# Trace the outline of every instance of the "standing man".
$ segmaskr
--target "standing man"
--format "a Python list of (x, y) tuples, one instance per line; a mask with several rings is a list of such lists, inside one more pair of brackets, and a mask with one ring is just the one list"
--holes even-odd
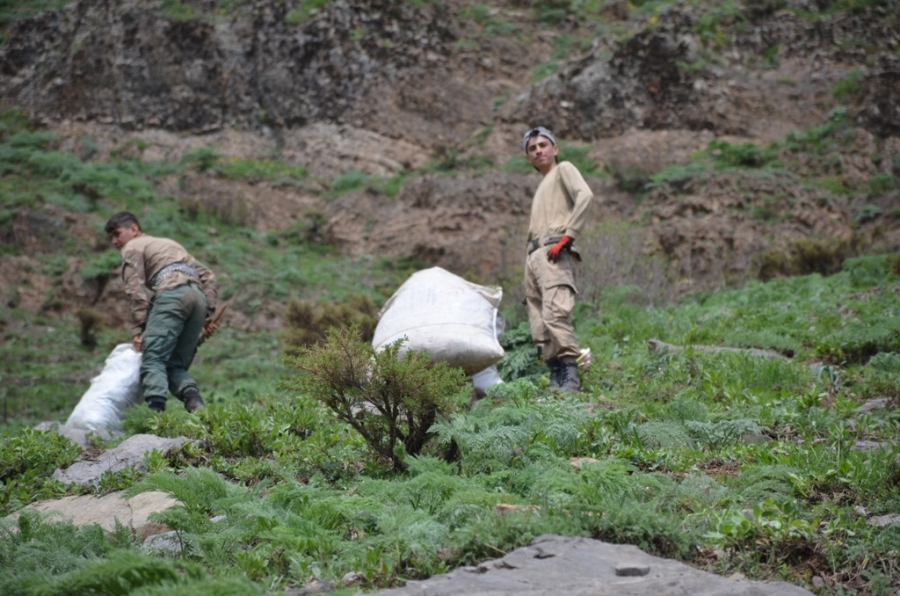
[(568, 161), (558, 163), (558, 146), (552, 133), (544, 127), (536, 127), (524, 133), (523, 146), (530, 164), (544, 176), (533, 198), (528, 236), (525, 275), (525, 294), (532, 340), (550, 369), (550, 386), (577, 393), (581, 388), (577, 359), (580, 355), (571, 318), (577, 291), (575, 284), (575, 260), (582, 260), (572, 244), (583, 227), (593, 195), (578, 169)]
[(128, 212), (120, 212), (108, 220), (105, 231), (114, 247), (122, 252), (122, 275), (131, 305), (131, 323), (134, 350), (143, 353), (140, 372), (144, 398), (150, 408), (158, 413), (165, 410), (168, 390), (180, 399), (188, 412), (195, 412), (205, 406), (194, 379), (188, 373), (201, 337), (208, 338), (216, 331), (217, 325), (211, 318), (217, 303), (216, 278), (212, 271), (195, 259), (177, 242), (144, 234), (136, 217)]

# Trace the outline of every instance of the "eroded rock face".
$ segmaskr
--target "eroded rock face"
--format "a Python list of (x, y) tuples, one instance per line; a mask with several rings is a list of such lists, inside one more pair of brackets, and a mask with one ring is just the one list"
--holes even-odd
[[(529, 215), (534, 191), (540, 181), (539, 174), (527, 175), (504, 172), (494, 172), (473, 178), (430, 176), (410, 180), (395, 199), (368, 193), (354, 193), (340, 198), (327, 205), (328, 222), (323, 229), (323, 238), (354, 255), (364, 254), (419, 259), (431, 266), (439, 266), (459, 275), (469, 275), (496, 284), (501, 278), (516, 284), (524, 259)], [(603, 181), (590, 178), (589, 182), (598, 198), (592, 206), (591, 216), (595, 223), (610, 215), (620, 216), (622, 207)]]
[[(438, 120), (443, 128), (461, 127), (467, 135), (478, 115), (455, 106), (475, 104), (479, 115), (491, 98), (472, 83), (441, 68), (454, 41), (455, 15), (437, 3), (414, 3), (385, 0), (364, 3), (332, 2), (304, 20), (292, 17), (290, 3), (263, 1), (234, 16), (183, 20), (162, 16), (157, 6), (133, 0), (117, 2), (79, 2), (16, 24), (0, 53), (0, 81), (4, 103), (21, 106), (48, 124), (65, 119), (111, 123), (133, 130), (151, 127), (202, 134), (229, 126), (292, 128), (315, 122), (344, 120), (368, 98), (397, 103), (411, 113)], [(370, 121), (369, 129), (401, 137), (394, 118), (382, 117)], [(469, 101), (459, 103), (446, 95), (448, 84), (459, 98)]]
[(860, 83), (864, 91), (854, 102), (858, 123), (882, 138), (897, 134), (896, 79), (900, 70), (893, 45), (897, 35), (897, 20), (882, 7), (875, 7), (839, 18), (805, 19), (789, 12), (770, 14), (766, 12), (741, 14), (742, 28), (732, 28), (727, 39), (713, 40), (695, 9), (671, 5), (658, 16), (658, 23), (623, 42), (598, 45), (594, 51), (545, 80), (525, 90), (502, 107), (499, 119), (514, 123), (527, 114), (531, 121), (553, 123), (555, 133), (587, 142), (622, 135), (631, 130), (692, 130), (771, 141), (794, 129), (819, 125), (834, 105), (833, 87), (857, 69), (866, 75)]
[[(692, 289), (711, 287), (744, 274), (755, 253), (806, 235), (840, 238), (861, 230), (887, 251), (900, 247), (900, 233), (886, 215), (854, 226), (859, 212), (890, 214), (898, 199), (897, 191), (836, 201), (835, 195), (805, 188), (800, 177), (823, 172), (863, 188), (875, 174), (900, 176), (900, 60), (896, 53), (898, 17), (882, 5), (831, 17), (807, 0), (788, 0), (807, 15), (775, 11), (779, 2), (750, 2), (719, 39), (696, 7), (672, 4), (656, 16), (657, 22), (623, 41), (601, 36), (587, 52), (564, 59), (558, 73), (532, 84), (531, 68), (550, 59), (556, 35), (578, 24), (562, 23), (556, 32), (539, 25), (519, 1), (490, 5), (521, 33), (510, 37), (475, 35), (456, 2), (334, 1), (303, 19), (290, 1), (259, 0), (226, 16), (216, 15), (200, 0), (181, 3), (197, 7), (203, 18), (177, 19), (137, 0), (100, 2), (81, 1), (15, 24), (0, 49), (0, 106), (19, 106), (60, 134), (59, 150), (79, 152), (79, 139), (92, 138), (96, 159), (132, 150), (140, 141), (143, 160), (177, 159), (203, 147), (237, 159), (278, 158), (309, 170), (309, 183), (292, 187), (261, 181), (230, 180), (211, 172), (191, 172), (161, 181), (155, 192), (178, 197), (183, 205), (236, 205), (245, 224), (261, 231), (298, 229), (313, 241), (336, 243), (346, 254), (413, 258), (491, 283), (517, 279), (536, 177), (502, 171), (500, 166), (520, 152), (522, 131), (538, 123), (549, 125), (564, 143), (591, 147), (588, 157), (614, 176), (587, 180), (597, 193), (590, 224), (608, 220), (639, 227), (650, 221), (646, 254), (670, 260), (672, 274)], [(799, 180), (692, 180), (689, 188), (659, 187), (645, 199), (625, 192), (668, 166), (685, 164), (712, 140), (763, 145), (792, 131), (824, 125), (836, 104), (834, 86), (850, 77), (859, 86), (845, 100), (847, 117), (860, 128), (823, 167), (823, 157), (801, 152), (788, 168)], [(64, 234), (77, 234), (96, 247), (98, 240), (93, 215), (57, 213), (49, 206), (44, 213), (21, 208), (0, 231), (4, 243), (27, 255), (42, 250)], [(119, 326), (126, 313), (119, 278), (81, 280), (78, 272), (84, 261), (71, 261), (60, 300), (106, 313), (109, 325)], [(330, 182), (349, 172), (386, 177), (417, 170), (449, 155), (447, 174), (408, 179), (397, 198), (360, 191), (333, 200), (324, 196)], [(53, 278), (32, 271), (27, 256), (0, 263), (0, 301), (40, 308)], [(253, 314), (233, 313), (244, 328), (278, 329), (280, 304), (268, 304)], [(454, 172), (453, 159), (493, 163), (493, 173)], [(606, 18), (631, 22), (625, 1), (605, 4)]]

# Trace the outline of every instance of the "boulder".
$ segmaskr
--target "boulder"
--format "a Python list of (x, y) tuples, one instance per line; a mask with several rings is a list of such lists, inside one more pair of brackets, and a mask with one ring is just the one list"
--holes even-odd
[(747, 596), (764, 594), (768, 596), (799, 596), (812, 594), (803, 588), (783, 582), (759, 582), (721, 576), (693, 568), (683, 563), (652, 556), (631, 545), (616, 545), (590, 539), (545, 535), (537, 538), (528, 546), (517, 549), (501, 558), (420, 581), (410, 581), (405, 587), (379, 592), (383, 596), (498, 596), (512, 594), (519, 596), (541, 596), (551, 594), (565, 594), (569, 596), (642, 596), (648, 594), (662, 596), (690, 594), (694, 596)]
[(162, 438), (154, 435), (140, 434), (129, 438), (113, 449), (107, 450), (89, 459), (77, 462), (65, 469), (58, 469), (53, 473), (53, 478), (64, 483), (73, 483), (81, 485), (96, 485), (106, 471), (114, 472), (131, 467), (143, 467), (143, 458), (145, 453), (152, 450), (158, 450), (164, 453), (181, 446), (190, 440), (184, 437), (172, 438)]
[(107, 531), (115, 530), (116, 522), (131, 529), (140, 536), (145, 538), (169, 530), (166, 525), (149, 521), (150, 514), (166, 510), (179, 502), (168, 494), (160, 491), (150, 491), (126, 499), (121, 491), (98, 497), (94, 495), (83, 495), (71, 496), (34, 503), (11, 515), (6, 519), (16, 519), (25, 510), (33, 510), (50, 514), (79, 526), (97, 524)]

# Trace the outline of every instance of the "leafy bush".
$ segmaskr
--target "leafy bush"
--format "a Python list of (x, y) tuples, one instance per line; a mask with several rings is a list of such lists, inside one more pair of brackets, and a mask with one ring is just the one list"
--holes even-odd
[(294, 299), (289, 302), (285, 315), (284, 351), (289, 355), (296, 355), (300, 349), (307, 346), (323, 344), (327, 338), (327, 333), (330, 328), (346, 328), (352, 326), (360, 331), (359, 340), (370, 342), (373, 338), (378, 318), (378, 308), (367, 296), (355, 295), (342, 302), (313, 302)]
[(359, 341), (359, 329), (355, 326), (348, 329), (330, 329), (324, 345), (301, 348), (296, 357), (288, 357), (289, 364), (303, 373), (287, 384), (289, 388), (310, 395), (327, 406), (342, 420), (359, 432), (376, 455), (398, 470), (406, 470), (405, 456), (420, 453), (431, 435), (431, 427), (439, 415), (447, 415), (459, 407), (462, 387), (467, 378), (464, 372), (450, 367), (446, 362), (432, 362), (427, 354), (413, 351), (401, 355), (402, 339), (377, 352), (367, 343)]
[(861, 253), (863, 249), (864, 238), (852, 236), (847, 238), (817, 240), (810, 238), (804, 238), (754, 255), (748, 270), (757, 278), (764, 281), (781, 276), (807, 275), (814, 273), (829, 275), (839, 272), (845, 260)]
[(223, 155), (214, 149), (209, 147), (202, 147), (195, 149), (189, 150), (181, 157), (180, 162), (199, 171), (205, 171), (215, 166), (223, 159)]
[(348, 193), (365, 187), (373, 181), (373, 177), (358, 171), (354, 171), (344, 174), (333, 180), (328, 191), (330, 196), (336, 196)]
[(889, 174), (878, 174), (871, 177), (868, 183), (869, 192), (871, 196), (875, 196), (885, 194), (896, 189), (900, 189), (900, 179), (896, 176)]
[(772, 149), (764, 149), (753, 143), (743, 143), (734, 145), (718, 140), (711, 140), (707, 150), (717, 164), (723, 166), (757, 168), (762, 167), (772, 161), (776, 155)]
[(546, 373), (546, 368), (538, 365), (535, 347), (532, 341), (528, 322), (521, 322), (518, 327), (506, 331), (500, 336), (499, 341), (505, 352), (497, 366), (500, 377), (507, 381), (511, 381), (522, 378), (538, 376)]
[(3, 520), (0, 524), (0, 565), (5, 570), (0, 576), (0, 593), (22, 595), (59, 594), (62, 590), (53, 590), (59, 578), (98, 561), (116, 549), (125, 549), (134, 545), (134, 539), (131, 530), (120, 525), (112, 532), (107, 532), (98, 525), (94, 524), (79, 528), (70, 523), (52, 519), (35, 511), (23, 510), (17, 520)]
[(860, 89), (859, 81), (863, 78), (864, 74), (860, 69), (854, 69), (835, 85), (832, 91), (833, 96), (840, 101), (846, 101), (859, 93)]
[(305, 22), (313, 11), (323, 7), (331, 0), (301, 0), (298, 7), (290, 11), (285, 18), (286, 24), (293, 25), (297, 25)]
[(39, 593), (55, 596), (63, 596), (69, 594), (102, 594), (112, 596), (124, 596), (136, 593), (142, 588), (155, 587), (166, 587), (179, 584), (187, 577), (196, 581), (206, 578), (203, 570), (196, 564), (182, 562), (175, 563), (143, 553), (127, 550), (116, 550), (109, 553), (105, 558), (89, 560), (81, 567), (57, 578), (43, 586)]
[(864, 363), (880, 352), (893, 352), (900, 351), (900, 316), (894, 316), (882, 320), (877, 327), (873, 327), (861, 321), (854, 321), (839, 330), (822, 337), (817, 344), (817, 353), (830, 363), (842, 363), (851, 362), (860, 364)]
[(309, 171), (306, 167), (292, 165), (282, 161), (269, 159), (253, 160), (228, 159), (220, 160), (216, 166), (216, 170), (227, 179), (234, 180), (242, 180), (254, 183), (264, 180), (278, 181), (287, 180), (302, 180), (309, 176)]
[(65, 467), (76, 461), (81, 451), (79, 447), (67, 438), (53, 432), (28, 429), (12, 437), (4, 436), (0, 451), (0, 481), (2, 485), (0, 492), (0, 513), (8, 513), (36, 500), (63, 493), (62, 483), (50, 479), (56, 468)]

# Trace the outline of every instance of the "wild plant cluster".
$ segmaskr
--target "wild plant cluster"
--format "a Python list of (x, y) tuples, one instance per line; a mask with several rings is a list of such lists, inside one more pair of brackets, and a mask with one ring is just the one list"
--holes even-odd
[[(325, 344), (308, 348), (272, 374), (287, 380), (236, 393), (213, 393), (208, 410), (194, 417), (174, 408), (159, 416), (142, 407), (129, 410), (125, 431), (197, 439), (175, 453), (148, 453), (144, 469), (105, 475), (97, 488), (68, 487), (46, 481), (52, 468), (72, 463), (78, 452), (51, 433), (28, 431), (3, 438), (4, 512), (52, 495), (91, 492), (163, 490), (181, 503), (153, 517), (176, 532), (168, 551), (149, 550), (126, 528), (110, 534), (26, 512), (2, 523), (0, 592), (4, 594), (129, 593), (257, 594), (352, 576), (358, 582), (346, 590), (382, 588), (497, 556), (547, 532), (625, 543), (717, 571), (807, 584), (818, 575), (834, 592), (888, 594), (897, 589), (900, 536), (896, 525), (874, 526), (869, 519), (898, 511), (900, 485), (898, 332), (892, 325), (897, 279), (886, 256), (848, 261), (839, 275), (786, 278), (698, 296), (670, 306), (651, 306), (631, 299), (628, 289), (608, 293), (577, 315), (578, 335), (594, 352), (595, 366), (585, 374), (586, 393), (570, 397), (547, 390), (546, 373), (526, 365), (534, 356), (518, 325), (512, 328), (501, 367), (507, 382), (491, 387), (486, 398), (469, 404), (459, 373), (416, 358), (398, 359), (395, 348), (376, 354), (351, 331), (334, 331)], [(786, 357), (700, 350), (709, 346), (767, 348)], [(651, 337), (683, 349), (679, 352), (650, 351), (645, 344)]]
[[(427, 362), (420, 354), (398, 359), (397, 345), (376, 355), (364, 340), (375, 302), (416, 265), (338, 259), (301, 227), (270, 234), (256, 233), (242, 204), (158, 197), (153, 182), (197, 170), (229, 179), (305, 186), (309, 172), (275, 160), (230, 161), (208, 148), (172, 161), (144, 162), (141, 143), (128, 141), (102, 161), (92, 138), (81, 139), (75, 152), (62, 151), (58, 138), (30, 126), (20, 112), (0, 115), (0, 252), (15, 255), (38, 236), (14, 222), (27, 211), (44, 241), (74, 254), (77, 240), (67, 236), (55, 210), (87, 215), (154, 204), (143, 224), (158, 234), (178, 237), (203, 260), (223, 271), (223, 297), (258, 315), (266, 299), (297, 300), (297, 328), (314, 331), (296, 340), (226, 328), (200, 350), (196, 370), (210, 407), (193, 417), (174, 407), (159, 416), (140, 406), (128, 411), (124, 436), (147, 433), (195, 440), (171, 453), (150, 452), (141, 468), (106, 474), (95, 487), (65, 486), (50, 476), (79, 458), (79, 449), (54, 433), (24, 428), (42, 418), (66, 416), (73, 386), (85, 379), (76, 350), (112, 347), (118, 337), (87, 312), (79, 319), (51, 317), (58, 299), (51, 291), (40, 315), (26, 319), (15, 288), (1, 288), (2, 362), (17, 362), (16, 370), (0, 370), (0, 393), (7, 432), (0, 440), (0, 513), (19, 516), (0, 520), (0, 594), (265, 594), (329, 582), (345, 593), (384, 588), (499, 556), (544, 533), (557, 533), (627, 543), (719, 573), (739, 572), (753, 579), (782, 579), (811, 588), (818, 577), (824, 593), (888, 595), (900, 589), (900, 524), (873, 522), (900, 509), (900, 389), (900, 259), (895, 255), (858, 256), (866, 247), (819, 240), (758, 257), (758, 278), (741, 287), (678, 298), (663, 263), (638, 258), (639, 234), (629, 225), (601, 227), (583, 238), (604, 264), (589, 270), (575, 321), (580, 341), (595, 354), (582, 395), (561, 395), (548, 390), (546, 369), (537, 366), (521, 311), (508, 317), (509, 331), (500, 339), (508, 353), (497, 366), (505, 381), (472, 403), (461, 372)], [(853, 187), (819, 174), (836, 147), (852, 138), (854, 128), (841, 108), (821, 127), (794, 133), (768, 147), (714, 141), (687, 164), (652, 173), (637, 169), (609, 172), (637, 201), (665, 184), (678, 196), (691, 182), (726, 173), (780, 177), (802, 176), (831, 196), (883, 196), (900, 188), (896, 174), (880, 174)], [(153, 516), (175, 533), (166, 548), (147, 547), (129, 528), (81, 527), (22, 508), (41, 499), (74, 494), (105, 494), (123, 490), (127, 496), (158, 489), (176, 497), (180, 504)], [(624, 9), (613, 25), (595, 23), (615, 34), (657, 15), (665, 2), (627, 2), (620, 8), (591, 0), (524, 3), (544, 24)], [(408, 176), (486, 166), (485, 160), (449, 149), (429, 168), (384, 179), (354, 172), (318, 184), (328, 197), (362, 188), (393, 197)], [(720, 3), (703, 10), (693, 26), (702, 39), (701, 61), (726, 42), (724, 24), (785, 7), (783, 2)], [(466, 4), (460, 11), (491, 35), (516, 35), (515, 25), (483, 6)], [(97, 246), (79, 275), (102, 285), (115, 263), (105, 246)], [(559, 36), (552, 61), (535, 67), (534, 78), (548, 76), (583, 39)], [(161, 8), (174, 20), (200, 18), (192, 3), (166, 0)], [(66, 254), (51, 254), (37, 265), (54, 278), (67, 272)], [(55, 3), (31, 2), (0, 10), (0, 25), (36, 8)], [(365, 294), (349, 312), (318, 313), (312, 303), (342, 303)], [(601, 176), (583, 148), (564, 148), (583, 171)], [(860, 76), (851, 74), (835, 88), (835, 96), (852, 99)], [(313, 0), (289, 14), (290, 25), (301, 21), (327, 0)], [(874, 202), (853, 215), (860, 225), (884, 214)], [(760, 222), (778, 219), (777, 204), (753, 213)], [(321, 332), (356, 316), (362, 328)], [(828, 10), (887, 2), (838, 0)], [(647, 349), (652, 338), (679, 349), (663, 352)], [(531, 171), (520, 156), (506, 167)], [(215, 11), (248, 4), (221, 0)], [(762, 348), (782, 356), (758, 356), (746, 350)], [(278, 272), (260, 280), (255, 270)]]

